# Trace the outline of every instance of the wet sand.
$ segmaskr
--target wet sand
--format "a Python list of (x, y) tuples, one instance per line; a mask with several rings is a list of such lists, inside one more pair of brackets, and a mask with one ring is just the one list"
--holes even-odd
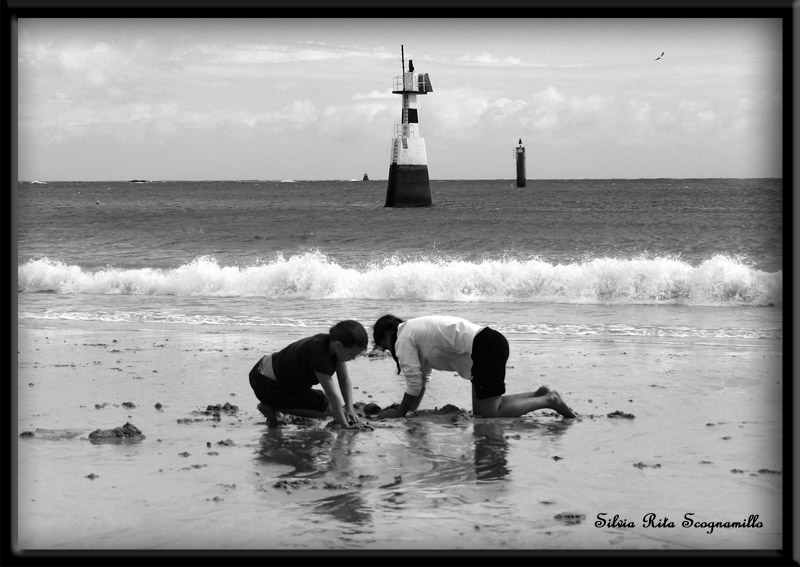
[[(472, 418), (467, 381), (437, 372), (419, 412), (405, 419), (379, 422), (365, 417), (373, 429), (337, 430), (318, 420), (268, 428), (246, 378), (258, 356), (299, 337), (249, 328), (178, 327), (133, 329), (127, 324), (23, 320), (19, 328), (16, 433), (18, 550), (387, 550), (684, 550), (781, 549), (783, 530), (782, 346), (768, 341), (722, 344), (638, 340), (590, 341), (512, 337), (507, 384), (509, 393), (534, 390), (543, 383), (558, 391), (579, 417), (568, 421), (548, 409), (517, 419)], [(362, 357), (349, 364), (356, 402), (384, 407), (399, 400), (404, 388), (391, 360)], [(126, 426), (135, 426), (144, 437), (92, 440), (92, 432)]]

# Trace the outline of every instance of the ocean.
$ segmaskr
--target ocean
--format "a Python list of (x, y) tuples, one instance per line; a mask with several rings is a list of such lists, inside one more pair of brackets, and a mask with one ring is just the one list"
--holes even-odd
[[(481, 549), (485, 550), (778, 549), (783, 536), (783, 182), (779, 179), (645, 179), (637, 180), (532, 180), (522, 189), (511, 180), (432, 180), (432, 208), (385, 209), (386, 181), (24, 182), (16, 190), (17, 308), (18, 545), (21, 550), (336, 550)], [(405, 318), (430, 314), (457, 315), (502, 331), (511, 344), (506, 379), (507, 393), (531, 392), (543, 383), (558, 391), (579, 417), (565, 420), (541, 410), (516, 419), (473, 418), (469, 384), (459, 377), (435, 371), (418, 413), (401, 420), (371, 421), (374, 430), (331, 430), (323, 424), (268, 428), (246, 377), (258, 358), (344, 319), (357, 319), (368, 329), (386, 312)], [(387, 357), (362, 356), (347, 364), (356, 403), (399, 403), (405, 384)], [(146, 435), (140, 443), (95, 445), (87, 435), (128, 422)], [(212, 417), (207, 407), (229, 405), (236, 411)]]
[(138, 325), (253, 325), (297, 329), (299, 334), (327, 327), (344, 317), (362, 321), (367, 327), (386, 311), (405, 317), (441, 312), (460, 315), (507, 331), (558, 336), (652, 336), (715, 339), (782, 338), (783, 184), (781, 179), (642, 179), (638, 180), (530, 180), (523, 189), (510, 180), (431, 181), (433, 207), (405, 209), (384, 208), (386, 181), (369, 181), (47, 182), (20, 183), (17, 196), (19, 318), (129, 321)]

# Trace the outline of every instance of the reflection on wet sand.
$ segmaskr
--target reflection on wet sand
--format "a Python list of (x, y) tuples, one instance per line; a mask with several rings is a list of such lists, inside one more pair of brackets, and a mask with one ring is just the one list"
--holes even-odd
[[(474, 465), (476, 479), (481, 482), (505, 480), (511, 472), (508, 461), (509, 444), (508, 439), (522, 439), (521, 430), (536, 430), (538, 435), (551, 436), (559, 436), (565, 433), (574, 422), (570, 420), (540, 423), (536, 422), (501, 419), (478, 419), (474, 422), (472, 430), (474, 439)], [(507, 434), (507, 430), (517, 433)]]
[(505, 479), (510, 472), (507, 455), (509, 446), (505, 436), (505, 429), (502, 423), (496, 422), (476, 421), (473, 427), (474, 445), (474, 465), (477, 481), (492, 481)]
[(450, 508), (457, 510), (473, 504), (475, 484), (484, 484), (496, 496), (513, 473), (509, 457), (517, 438), (535, 442), (543, 437), (560, 436), (568, 430), (570, 422), (560, 421), (539, 423), (535, 421), (479, 418), (447, 422), (418, 415), (372, 431), (332, 430), (316, 425), (267, 428), (260, 439), (257, 459), (267, 464), (288, 466), (291, 470), (278, 476), (280, 480), (275, 486), (290, 481), (292, 489), (312, 490), (320, 488), (337, 492), (300, 504), (311, 512), (327, 516), (349, 526), (358, 526), (360, 532), (369, 531), (376, 514), (401, 520), (402, 516), (420, 514), (432, 508)]
[(320, 514), (326, 514), (341, 522), (363, 526), (369, 524), (372, 519), (372, 511), (367, 505), (366, 501), (358, 491), (335, 495), (312, 502), (314, 512)]
[(331, 516), (335, 519), (346, 524), (365, 525), (371, 521), (372, 515), (359, 489), (363, 487), (364, 475), (354, 475), (353, 444), (358, 431), (325, 429), (312, 424), (312, 426), (268, 428), (261, 437), (257, 459), (268, 463), (288, 466), (293, 469), (278, 476), (283, 479), (324, 479), (324, 484), (306, 484), (288, 485), (294, 488), (308, 487), (312, 489), (321, 488), (332, 490), (349, 490), (306, 503), (315, 513)]
[(333, 432), (318, 428), (289, 427), (285, 428), (270, 428), (261, 438), (259, 459), (269, 463), (289, 466), (293, 469), (280, 477), (294, 477), (300, 475), (307, 477), (319, 476), (327, 471), (327, 464), (330, 458), (330, 450), (329, 445), (334, 435)]

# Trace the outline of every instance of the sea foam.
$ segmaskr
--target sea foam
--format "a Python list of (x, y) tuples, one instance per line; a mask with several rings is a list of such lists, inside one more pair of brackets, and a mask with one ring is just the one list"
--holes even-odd
[(607, 304), (653, 304), (782, 306), (782, 272), (767, 273), (748, 265), (741, 259), (718, 254), (695, 266), (674, 257), (598, 258), (562, 264), (533, 259), (504, 258), (475, 261), (442, 258), (406, 259), (392, 256), (361, 266), (346, 266), (319, 252), (308, 252), (242, 266), (224, 266), (208, 255), (173, 269), (142, 268), (126, 269), (111, 266), (90, 270), (47, 258), (33, 259), (18, 267), (18, 292), (45, 292), (63, 294), (112, 294), (234, 297), (287, 297), (317, 299), (397, 299), (432, 301), (533, 302)]

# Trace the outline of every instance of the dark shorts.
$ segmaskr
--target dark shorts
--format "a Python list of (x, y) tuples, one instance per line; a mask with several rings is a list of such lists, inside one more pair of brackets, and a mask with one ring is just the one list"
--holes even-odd
[(260, 360), (254, 366), (249, 375), (250, 384), (257, 398), (266, 405), (279, 410), (309, 410), (323, 412), (327, 409), (328, 405), (327, 397), (323, 391), (311, 388), (305, 389), (291, 389), (282, 387), (278, 382), (261, 374), (259, 370)]
[(498, 396), (502, 396), (505, 392), (505, 373), (506, 365), (509, 355), (509, 345), (507, 339), (500, 333), (486, 326), (474, 337), (472, 351), (472, 381), (477, 399), (485, 399)]

